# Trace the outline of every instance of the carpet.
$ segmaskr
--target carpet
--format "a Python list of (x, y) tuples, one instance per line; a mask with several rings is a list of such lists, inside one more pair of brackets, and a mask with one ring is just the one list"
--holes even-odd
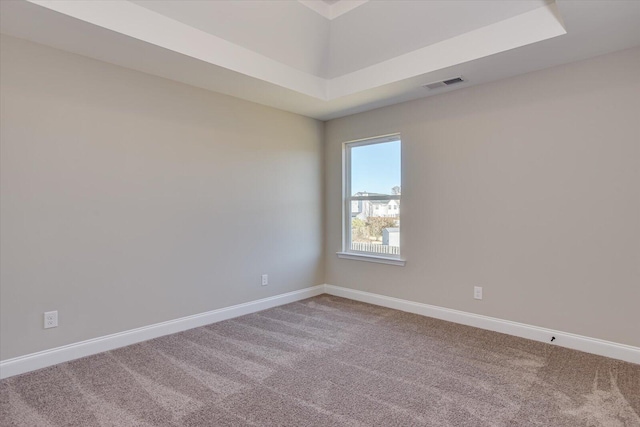
[(542, 343), (326, 295), (313, 298), (69, 362), (0, 381), (0, 426), (429, 426), (640, 426), (640, 366)]

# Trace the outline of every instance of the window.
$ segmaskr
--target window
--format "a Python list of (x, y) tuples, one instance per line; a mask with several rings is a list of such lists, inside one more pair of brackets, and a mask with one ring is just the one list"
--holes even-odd
[(400, 265), (404, 265), (404, 261), (400, 257), (401, 174), (401, 141), (399, 134), (344, 143), (344, 210), (343, 251), (338, 253), (338, 257)]

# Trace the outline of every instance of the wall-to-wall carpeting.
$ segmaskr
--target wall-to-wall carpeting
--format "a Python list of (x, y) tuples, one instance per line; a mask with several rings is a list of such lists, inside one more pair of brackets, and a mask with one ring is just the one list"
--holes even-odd
[(537, 426), (640, 426), (640, 366), (492, 332), (330, 296), (325, 295), (52, 367), (0, 381), (0, 426), (220, 426), (267, 425), (290, 426)]

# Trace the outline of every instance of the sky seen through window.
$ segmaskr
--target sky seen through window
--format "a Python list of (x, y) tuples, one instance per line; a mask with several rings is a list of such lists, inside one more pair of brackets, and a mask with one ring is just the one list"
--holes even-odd
[(377, 193), (391, 195), (393, 186), (401, 186), (401, 144), (399, 140), (391, 142), (375, 144), (353, 147), (351, 151), (351, 189), (352, 195), (361, 192)]

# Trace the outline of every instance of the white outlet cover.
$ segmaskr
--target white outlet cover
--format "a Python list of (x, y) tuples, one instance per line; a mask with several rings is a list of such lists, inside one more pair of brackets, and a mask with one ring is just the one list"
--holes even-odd
[(483, 297), (482, 296), (483, 291), (482, 287), (476, 286), (474, 288), (474, 299), (482, 300)]
[(58, 312), (56, 311), (52, 311), (48, 312), (44, 312), (44, 328), (46, 329), (50, 328), (54, 328), (58, 326)]
[(267, 286), (268, 284), (268, 276), (267, 274), (263, 274), (261, 277), (261, 282), (262, 286)]

